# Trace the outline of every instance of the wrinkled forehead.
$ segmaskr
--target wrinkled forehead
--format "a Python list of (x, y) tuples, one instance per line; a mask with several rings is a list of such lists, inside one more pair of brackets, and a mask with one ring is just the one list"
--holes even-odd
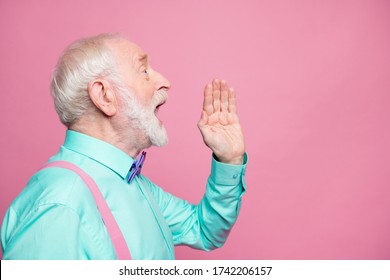
[(119, 64), (122, 62), (130, 63), (134, 65), (141, 61), (147, 60), (147, 55), (145, 51), (140, 47), (136, 44), (126, 39), (120, 39), (116, 40), (107, 42), (109, 46), (113, 52)]

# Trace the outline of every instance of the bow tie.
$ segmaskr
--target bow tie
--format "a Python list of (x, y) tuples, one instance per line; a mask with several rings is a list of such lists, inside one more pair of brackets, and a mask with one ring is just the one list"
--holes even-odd
[(128, 179), (128, 182), (131, 183), (135, 176), (139, 175), (141, 172), (142, 166), (146, 156), (146, 152), (144, 151), (143, 151), (139, 159), (134, 161), (131, 167), (129, 172), (130, 172)]

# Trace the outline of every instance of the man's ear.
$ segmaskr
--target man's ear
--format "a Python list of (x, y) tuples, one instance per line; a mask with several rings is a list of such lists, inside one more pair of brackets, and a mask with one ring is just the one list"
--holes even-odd
[(115, 94), (112, 89), (108, 85), (106, 81), (100, 80), (94, 80), (88, 83), (88, 93), (91, 99), (94, 104), (101, 112), (110, 117), (115, 115), (117, 111), (118, 106)]

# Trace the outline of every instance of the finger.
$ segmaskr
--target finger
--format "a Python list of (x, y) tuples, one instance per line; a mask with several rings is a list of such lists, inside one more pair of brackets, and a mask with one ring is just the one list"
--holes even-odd
[(221, 111), (223, 112), (227, 112), (228, 110), (228, 105), (229, 89), (227, 84), (226, 81), (222, 80), (221, 83)]
[(221, 101), (220, 98), (221, 92), (220, 81), (217, 79), (216, 78), (213, 82), (213, 106), (214, 112), (219, 112), (220, 110), (220, 105)]
[(228, 109), (229, 113), (236, 113), (236, 97), (235, 90), (233, 88), (229, 88), (229, 92)]
[(205, 111), (209, 115), (213, 113), (213, 88), (211, 84), (207, 84), (204, 90), (204, 94), (203, 111)]

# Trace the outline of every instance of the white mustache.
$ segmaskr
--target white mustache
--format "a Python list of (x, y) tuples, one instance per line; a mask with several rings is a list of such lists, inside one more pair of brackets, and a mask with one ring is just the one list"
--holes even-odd
[(168, 98), (168, 94), (166, 90), (161, 89), (157, 91), (156, 91), (153, 98), (153, 104), (156, 106), (160, 105), (166, 102)]

